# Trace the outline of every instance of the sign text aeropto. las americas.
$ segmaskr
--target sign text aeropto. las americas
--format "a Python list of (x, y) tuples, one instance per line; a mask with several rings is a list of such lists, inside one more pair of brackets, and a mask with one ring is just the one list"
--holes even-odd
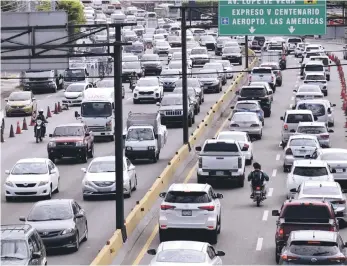
[(220, 36), (239, 35), (324, 35), (326, 32), (326, 0), (219, 0), (219, 18), (218, 27)]

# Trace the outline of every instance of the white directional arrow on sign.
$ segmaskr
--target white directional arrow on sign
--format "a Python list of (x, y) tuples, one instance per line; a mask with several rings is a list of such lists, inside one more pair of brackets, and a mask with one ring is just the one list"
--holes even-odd
[(292, 33), (296, 30), (295, 29), (292, 25), (289, 29), (288, 27), (289, 32)]
[(252, 33), (253, 34), (256, 30), (253, 26), (249, 29), (250, 33)]

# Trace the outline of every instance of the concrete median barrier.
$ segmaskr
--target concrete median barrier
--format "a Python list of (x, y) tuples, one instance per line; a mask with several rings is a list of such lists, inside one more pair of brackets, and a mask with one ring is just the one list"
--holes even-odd
[[(126, 218), (125, 224), (128, 237), (132, 234), (137, 226), (143, 218), (150, 210), (158, 199), (159, 193), (166, 189), (166, 188), (175, 175), (177, 169), (182, 166), (182, 162), (188, 158), (190, 153), (190, 148), (196, 144), (206, 132), (208, 128), (222, 109), (225, 108), (225, 104), (229, 104), (234, 95), (233, 93), (243, 82), (247, 76), (247, 72), (243, 72), (237, 76), (227, 90), (223, 94), (219, 100), (211, 108), (205, 117), (192, 134), (189, 140), (189, 145), (184, 145), (177, 151), (175, 156), (170, 161), (166, 167), (143, 198), (139, 201)], [(122, 246), (123, 246), (121, 231), (117, 230), (104, 247), (100, 251), (91, 264), (92, 265), (110, 265)], [(256, 64), (258, 60), (255, 56), (254, 52), (250, 50), (250, 54), (253, 59), (249, 66), (250, 70)]]

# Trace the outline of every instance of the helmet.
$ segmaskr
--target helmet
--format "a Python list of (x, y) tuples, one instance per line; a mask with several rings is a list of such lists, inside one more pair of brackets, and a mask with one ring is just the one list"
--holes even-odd
[(43, 112), (43, 109), (40, 109), (39, 112), (39, 114), (43, 114), (44, 110)]
[(261, 170), (261, 166), (258, 162), (254, 162), (253, 164), (253, 168), (256, 169), (257, 169)]

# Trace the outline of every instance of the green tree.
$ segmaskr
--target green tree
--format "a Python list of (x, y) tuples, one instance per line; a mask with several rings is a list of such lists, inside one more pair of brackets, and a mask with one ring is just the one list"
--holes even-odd
[(11, 0), (9, 1), (0, 1), (1, 11), (3, 12), (16, 11), (16, 10), (18, 7), (18, 2), (16, 1)]

